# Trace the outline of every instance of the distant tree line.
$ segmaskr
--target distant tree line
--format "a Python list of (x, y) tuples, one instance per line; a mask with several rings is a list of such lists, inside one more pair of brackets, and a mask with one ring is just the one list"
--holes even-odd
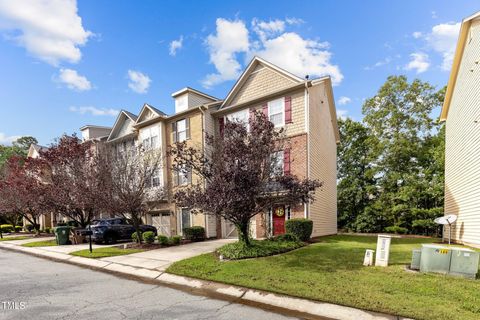
[(344, 120), (339, 119), (341, 142), (338, 148), (338, 226), (342, 229), (355, 232), (386, 232), (424, 234), (435, 234), (440, 230), (432, 220), (436, 217), (443, 215), (444, 187), (444, 165), (445, 127), (435, 119), (443, 102), (445, 87), (438, 91), (429, 83), (418, 80), (409, 83), (405, 76), (390, 76), (375, 95), (364, 102), (362, 110), (364, 116), (362, 121), (355, 121), (349, 118)]

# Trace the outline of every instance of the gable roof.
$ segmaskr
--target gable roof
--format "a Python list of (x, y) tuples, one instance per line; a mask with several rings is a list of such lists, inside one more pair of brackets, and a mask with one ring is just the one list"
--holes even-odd
[(458, 40), (453, 61), (450, 75), (443, 105), (440, 117), (440, 121), (446, 121), (456, 83), (461, 62), (467, 38), (472, 22), (480, 17), (480, 11), (466, 18), (462, 22)]
[(113, 138), (115, 134), (118, 130), (123, 125), (124, 121), (120, 121), (126, 119), (126, 118), (130, 119), (133, 123), (135, 123), (138, 117), (132, 113), (128, 111), (125, 110), (121, 110), (118, 115), (114, 125), (107, 139), (107, 142), (109, 142), (115, 139), (116, 138)]
[(41, 151), (45, 151), (49, 148), (47, 147), (36, 144), (31, 144), (29, 148), (27, 156), (28, 158), (32, 158), (34, 156), (34, 152), (36, 152), (38, 155)]
[(269, 67), (277, 72), (281, 75), (297, 83), (301, 83), (305, 80), (273, 64), (257, 56), (254, 56), (246, 68), (236, 82), (226, 97), (220, 108), (221, 109), (228, 105), (245, 82), (248, 77), (255, 69), (260, 63), (268, 67)]
[(143, 120), (142, 118), (145, 113), (149, 111), (151, 111), (156, 117), (154, 118), (161, 117), (166, 117), (167, 115), (163, 112), (150, 105), (146, 103), (145, 103), (142, 108), (138, 116), (136, 122), (135, 120), (135, 125), (151, 120), (153, 119), (151, 119)]

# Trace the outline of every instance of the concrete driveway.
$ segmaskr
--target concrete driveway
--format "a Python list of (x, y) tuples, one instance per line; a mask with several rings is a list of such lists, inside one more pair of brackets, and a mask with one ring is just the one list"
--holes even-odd
[(210, 240), (202, 242), (196, 242), (188, 244), (163, 248), (121, 256), (101, 258), (100, 260), (136, 267), (140, 267), (150, 269), (155, 269), (163, 272), (168, 266), (177, 261), (206, 253), (212, 252), (224, 245), (238, 240), (235, 239), (218, 239), (216, 240)]

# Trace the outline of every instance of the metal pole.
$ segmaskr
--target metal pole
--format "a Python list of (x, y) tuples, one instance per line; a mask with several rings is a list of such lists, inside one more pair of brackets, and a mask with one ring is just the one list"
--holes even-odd
[(91, 254), (92, 252), (92, 235), (91, 226), (89, 223), (89, 250)]

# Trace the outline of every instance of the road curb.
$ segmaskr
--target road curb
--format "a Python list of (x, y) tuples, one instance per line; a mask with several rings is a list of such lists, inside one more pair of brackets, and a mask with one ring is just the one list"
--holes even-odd
[(261, 308), (283, 314), (310, 319), (367, 320), (411, 320), (411, 319), (344, 306), (288, 296), (265, 291), (257, 290), (211, 281), (196, 279), (148, 269), (101, 261), (93, 259), (73, 256), (66, 254), (19, 246), (12, 244), (0, 244), (0, 248), (7, 250), (33, 255), (38, 257), (79, 266), (120, 276), (125, 276), (150, 283), (163, 285), (188, 292)]

